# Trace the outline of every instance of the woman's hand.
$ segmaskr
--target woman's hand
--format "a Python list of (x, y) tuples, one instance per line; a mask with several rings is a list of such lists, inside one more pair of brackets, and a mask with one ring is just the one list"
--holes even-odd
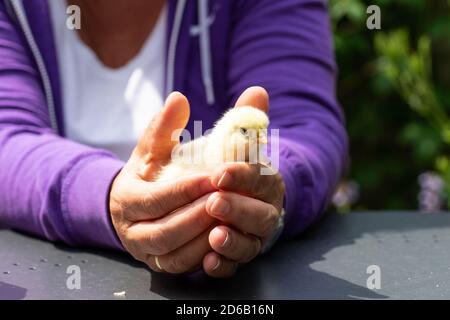
[(224, 277), (232, 275), (235, 271), (238, 263), (247, 263), (259, 254), (261, 249), (272, 236), (278, 225), (283, 203), (283, 199), (285, 187), (280, 174), (270, 175), (260, 175), (260, 165), (244, 163), (230, 163), (219, 169), (213, 176), (213, 184), (222, 191), (215, 192), (209, 196), (206, 206), (208, 214), (222, 222), (210, 232), (209, 242), (214, 252), (208, 253), (203, 262), (203, 267), (206, 273), (215, 277)]
[[(205, 207), (209, 192), (213, 190), (208, 176), (183, 177), (175, 183), (142, 182), (126, 171), (122, 171), (114, 182), (111, 194), (110, 207), (113, 224), (124, 247), (136, 259), (145, 262), (152, 270), (161, 271), (160, 267), (167, 272), (178, 273), (191, 271), (199, 267), (202, 259), (206, 252), (210, 250), (206, 237), (201, 241), (201, 236), (212, 224), (215, 219), (206, 214)], [(161, 257), (159, 262), (155, 261), (156, 256)], [(199, 240), (192, 242), (198, 236)], [(200, 247), (195, 244), (200, 243)], [(171, 258), (163, 257), (167, 255)]]
[[(212, 176), (212, 183), (219, 191), (210, 195), (206, 204), (206, 208), (209, 215), (221, 221), (218, 226), (214, 227), (209, 235), (209, 243), (214, 251), (207, 254), (203, 261), (203, 267), (206, 273), (215, 277), (227, 277), (234, 273), (238, 264), (248, 262), (258, 255), (261, 249), (272, 236), (278, 226), (284, 198), (285, 186), (281, 176), (277, 171), (272, 175), (261, 175), (262, 165), (245, 163), (228, 163), (217, 169)], [(236, 103), (236, 107), (250, 105), (268, 112), (269, 101), (267, 92), (259, 87), (253, 87), (245, 90)]]
[[(219, 168), (212, 176), (200, 175), (180, 178), (175, 182), (153, 182), (157, 173), (170, 159), (171, 151), (177, 142), (172, 140), (172, 133), (175, 129), (184, 128), (189, 117), (189, 106), (185, 97), (177, 92), (168, 97), (165, 108), (152, 122), (141, 139), (129, 160), (113, 182), (110, 194), (110, 209), (113, 225), (123, 245), (136, 259), (144, 262), (152, 269), (159, 272), (180, 273), (193, 271), (203, 266), (206, 273), (215, 277), (231, 276), (235, 271), (237, 264), (247, 262), (255, 257), (276, 228), (283, 202), (284, 184), (279, 174), (271, 175), (260, 175), (261, 165), (242, 163), (229, 163)], [(236, 105), (252, 105), (267, 111), (267, 94), (262, 88), (250, 88), (241, 95)]]
[(145, 262), (152, 270), (179, 273), (195, 270), (201, 266), (201, 262), (206, 253), (211, 251), (208, 241), (208, 235), (211, 227), (215, 220), (206, 213), (205, 205), (210, 193), (215, 190), (208, 175), (200, 175), (181, 178), (175, 182), (152, 182), (161, 167), (169, 161), (172, 149), (177, 142), (172, 140), (172, 133), (175, 129), (184, 128), (189, 117), (189, 106), (185, 97), (178, 93), (173, 93), (167, 98), (165, 106), (161, 113), (152, 121), (133, 152), (129, 160), (113, 182), (110, 193), (109, 206), (113, 225), (117, 234), (126, 250), (136, 259)]

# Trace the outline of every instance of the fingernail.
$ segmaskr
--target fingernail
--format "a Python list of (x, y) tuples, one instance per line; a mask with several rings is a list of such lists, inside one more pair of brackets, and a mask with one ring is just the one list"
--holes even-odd
[(226, 231), (226, 234), (225, 239), (221, 245), (221, 247), (224, 247), (228, 244), (230, 236), (228, 231), (227, 233)]
[(231, 175), (227, 172), (225, 171), (219, 180), (217, 184), (217, 185), (219, 188), (224, 187), (230, 183), (231, 181)]
[(222, 196), (216, 195), (215, 199), (212, 204), (210, 208), (212, 214), (219, 216), (225, 215), (229, 212), (230, 206), (228, 202), (221, 197)]
[(217, 263), (216, 264), (212, 269), (213, 271), (217, 269), (218, 269), (221, 264), (221, 259), (219, 258), (217, 258)]
[(224, 247), (229, 244), (230, 240), (230, 233), (222, 228), (218, 227), (220, 228), (214, 228), (212, 231), (213, 237), (217, 239), (224, 239), (221, 244), (220, 247)]

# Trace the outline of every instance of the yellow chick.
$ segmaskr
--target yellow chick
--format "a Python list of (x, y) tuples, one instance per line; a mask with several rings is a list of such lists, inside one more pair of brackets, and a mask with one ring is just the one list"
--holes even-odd
[(199, 173), (211, 173), (218, 165), (228, 162), (232, 162), (243, 161), (253, 163), (266, 163), (267, 159), (263, 153), (263, 147), (267, 142), (267, 130), (269, 123), (269, 119), (265, 112), (250, 106), (244, 106), (230, 109), (224, 114), (220, 120), (216, 122), (210, 134), (205, 135), (189, 142), (177, 145), (172, 152), (172, 158), (170, 163), (163, 167), (156, 179), (158, 181), (164, 181), (178, 178), (181, 176)]

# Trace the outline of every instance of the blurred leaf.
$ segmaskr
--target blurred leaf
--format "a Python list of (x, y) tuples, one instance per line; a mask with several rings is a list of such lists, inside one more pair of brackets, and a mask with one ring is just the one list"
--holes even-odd
[[(449, 52), (450, 28), (449, 0), (329, 0), (330, 13), (335, 33), (336, 55), (339, 67), (338, 96), (346, 114), (351, 150), (351, 169), (348, 178), (359, 184), (360, 198), (353, 208), (372, 209), (417, 209), (417, 194), (419, 190), (417, 178), (422, 172), (437, 169), (446, 182), (446, 192), (450, 196), (450, 167), (447, 155), (450, 155), (450, 97), (449, 82), (441, 82), (450, 79), (450, 56)], [(373, 4), (379, 5), (382, 11), (382, 31), (373, 31), (366, 29), (367, 7)], [(435, 51), (439, 44), (439, 56)]]
[(330, 0), (330, 14), (333, 19), (337, 24), (340, 20), (344, 18), (348, 18), (351, 22), (355, 23), (360, 24), (365, 20), (366, 11), (366, 7), (362, 3), (361, 1), (357, 0)]
[(431, 23), (427, 31), (430, 33), (433, 38), (444, 37), (450, 37), (450, 19), (447, 17), (440, 17), (442, 18), (437, 18), (433, 21)]
[(442, 144), (436, 131), (431, 129), (430, 127), (426, 126), (419, 122), (413, 122), (406, 125), (403, 129), (400, 136), (400, 142), (411, 147), (414, 152), (414, 157), (420, 164), (425, 165), (428, 163), (432, 163), (442, 148)]

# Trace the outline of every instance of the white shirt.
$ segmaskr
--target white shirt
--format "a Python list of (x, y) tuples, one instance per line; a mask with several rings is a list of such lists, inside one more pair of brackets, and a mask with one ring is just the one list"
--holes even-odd
[[(48, 1), (50, 7), (55, 36), (62, 89), (62, 96), (65, 132), (67, 138), (91, 146), (110, 150), (124, 161), (128, 159), (140, 136), (150, 121), (163, 106), (164, 56), (167, 12), (164, 8), (155, 26), (139, 53), (125, 65), (116, 69), (109, 68), (102, 64), (93, 51), (80, 40), (76, 30), (70, 30), (66, 25), (66, 2), (61, 0)], [(83, 28), (83, 19), (81, 15), (81, 28)]]

